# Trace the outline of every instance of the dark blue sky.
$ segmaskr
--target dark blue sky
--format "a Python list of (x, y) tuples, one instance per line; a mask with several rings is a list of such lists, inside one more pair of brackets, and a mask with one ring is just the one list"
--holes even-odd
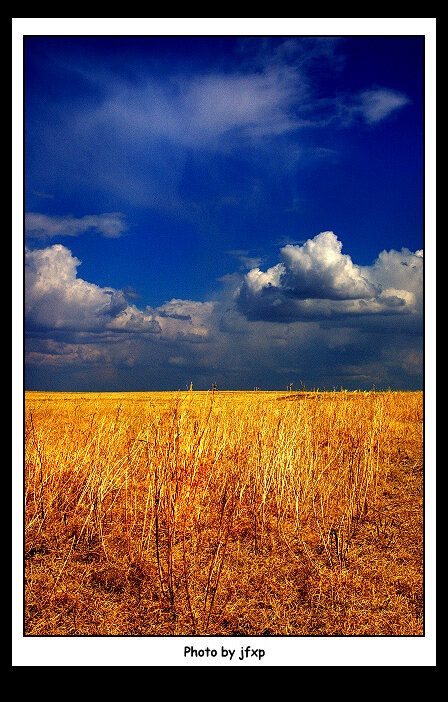
[(226, 388), (256, 385), (279, 389), (301, 376), (313, 385), (421, 387), (421, 269), (423, 258), (424, 36), (99, 37), (27, 36), (24, 48), (25, 114), (25, 197), (27, 264), (27, 383), (30, 389), (177, 389), (196, 379), (197, 386), (208, 387), (212, 375)]

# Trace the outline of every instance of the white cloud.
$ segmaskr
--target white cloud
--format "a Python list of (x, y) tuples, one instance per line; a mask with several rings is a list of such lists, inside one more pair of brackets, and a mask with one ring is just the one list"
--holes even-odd
[(226, 149), (235, 144), (241, 145), (241, 138), (258, 138), (274, 136), (303, 126), (304, 120), (298, 117), (294, 108), (303, 102), (305, 95), (304, 81), (301, 71), (295, 66), (285, 65), (266, 65), (256, 70), (235, 70), (231, 73), (216, 70), (193, 75), (179, 73), (167, 77), (162, 85), (155, 76), (148, 75), (137, 85), (133, 84), (131, 90), (125, 83), (110, 79), (110, 95), (88, 115), (79, 115), (77, 131), (88, 136), (96, 134), (100, 130), (112, 130), (117, 140), (131, 140), (134, 146), (148, 149), (150, 144), (153, 149), (160, 141), (187, 147), (216, 150)]
[[(354, 94), (317, 95), (313, 85), (312, 66), (306, 59), (278, 51), (253, 65), (243, 64), (232, 72), (213, 70), (189, 76), (179, 73), (168, 77), (163, 85), (154, 77), (149, 75), (141, 83), (130, 88), (124, 83), (111, 80), (111, 94), (78, 125), (78, 131), (93, 134), (99, 130), (112, 129), (116, 137), (128, 139), (131, 133), (133, 143), (148, 147), (148, 137), (152, 143), (160, 139), (183, 146), (216, 150), (227, 149), (235, 145), (240, 148), (244, 138), (260, 140), (307, 127), (324, 126), (331, 122), (335, 125), (347, 126), (359, 115), (369, 124), (375, 124), (410, 102), (405, 94), (386, 88), (373, 88)], [(315, 59), (321, 56), (320, 49), (316, 49)]]
[(249, 290), (256, 294), (260, 292), (262, 289), (272, 287), (279, 288), (281, 285), (281, 280), (285, 273), (285, 266), (280, 263), (270, 268), (265, 272), (263, 272), (257, 267), (249, 271), (245, 276), (245, 283)]
[(162, 83), (156, 74), (142, 73), (137, 81), (129, 82), (114, 75), (101, 75), (101, 84), (108, 84), (108, 94), (91, 109), (75, 114), (71, 126), (79, 139), (92, 139), (100, 132), (113, 135), (114, 143), (131, 142), (136, 149), (154, 149), (159, 143), (216, 150), (242, 147), (242, 138), (261, 140), (303, 128), (324, 125), (329, 122), (346, 126), (349, 116), (362, 115), (368, 124), (374, 124), (408, 102), (408, 98), (397, 91), (386, 88), (372, 88), (356, 94), (324, 96), (317, 92), (314, 74), (318, 63), (330, 72), (338, 71), (342, 58), (335, 54), (336, 40), (321, 38), (313, 41), (288, 39), (275, 48), (268, 43), (254, 45), (255, 54), (248, 53), (231, 72), (214, 65), (207, 71), (186, 72), (181, 70), (169, 72)]
[(303, 79), (299, 71), (294, 67), (285, 65), (280, 67), (275, 65), (258, 72), (208, 75), (193, 80), (187, 87), (183, 96), (184, 113), (190, 115), (191, 125), (197, 134), (201, 134), (201, 139), (207, 139), (238, 129), (254, 136), (277, 135), (300, 126), (300, 122), (291, 111), (292, 106), (303, 99), (304, 91)]
[(354, 264), (349, 255), (341, 254), (342, 244), (333, 232), (326, 231), (307, 241), (302, 246), (296, 245), (288, 245), (281, 249), (281, 255), (285, 268), (283, 284), (290, 289), (297, 298), (351, 299), (370, 298), (375, 295), (375, 288), (363, 277), (360, 267)]
[(359, 110), (368, 124), (374, 124), (388, 117), (391, 113), (411, 102), (406, 95), (397, 91), (385, 88), (380, 89), (373, 89), (364, 91), (359, 94)]
[(420, 313), (423, 288), (423, 259), (421, 250), (415, 254), (407, 250), (382, 252), (373, 266), (359, 266), (353, 263), (350, 256), (342, 253), (342, 244), (333, 232), (326, 231), (300, 245), (287, 245), (280, 250), (281, 262), (264, 272), (255, 267), (245, 275), (242, 283), (234, 294), (239, 310), (250, 320), (278, 321), (291, 323), (300, 320), (315, 320), (338, 319), (363, 316)]
[(31, 250), (27, 249), (25, 253), (25, 316), (28, 327), (38, 329), (51, 329), (102, 332), (108, 330), (120, 331), (124, 330), (157, 331), (159, 327), (151, 314), (146, 314), (132, 305), (128, 305), (125, 295), (120, 291), (113, 288), (103, 288), (77, 277), (77, 269), (81, 262), (64, 245), (56, 244), (45, 249)]
[[(387, 88), (372, 88), (356, 94), (323, 91), (318, 79), (322, 73), (335, 74), (344, 58), (336, 48), (339, 44), (337, 38), (288, 38), (276, 46), (267, 38), (245, 43), (246, 49), (233, 56), (240, 62), (225, 67), (220, 63), (191, 70), (191, 66), (169, 65), (162, 79), (156, 66), (142, 65), (132, 77), (92, 66), (83, 75), (96, 93), (96, 100), (74, 103), (69, 118), (56, 101), (52, 106), (53, 121), (44, 129), (29, 134), (30, 155), (45, 153), (48, 169), (39, 169), (35, 189), (51, 191), (61, 174), (71, 169), (70, 187), (102, 192), (129, 203), (169, 210), (191, 217), (190, 198), (185, 197), (183, 186), (186, 168), (192, 159), (200, 161), (222, 153), (265, 169), (264, 177), (271, 177), (274, 170), (286, 174), (306, 159), (334, 158), (334, 151), (319, 142), (321, 132), (314, 128), (346, 128), (360, 119), (373, 126), (406, 103), (407, 97)], [(31, 236), (78, 235), (88, 224), (88, 220), (33, 223)], [(103, 222), (97, 224), (104, 236), (118, 236), (123, 230)], [(251, 186), (247, 179), (243, 188), (246, 198)], [(65, 69), (78, 71), (80, 67), (67, 65)], [(300, 139), (303, 129), (307, 130), (305, 139)]]
[(31, 212), (25, 214), (25, 232), (27, 236), (37, 239), (46, 239), (58, 236), (78, 236), (90, 230), (100, 233), (103, 237), (110, 238), (117, 238), (123, 235), (128, 229), (124, 215), (120, 213), (106, 213), (99, 215), (86, 215), (80, 218), (76, 218), (70, 215), (63, 216), (53, 215), (47, 215), (39, 213)]
[(160, 327), (161, 331), (161, 336), (163, 339), (199, 342), (208, 340), (211, 329), (211, 318), (215, 305), (213, 302), (201, 302), (188, 300), (172, 299), (172, 300), (160, 306), (154, 310), (154, 318)]
[[(372, 266), (362, 268), (363, 275), (374, 285), (379, 286), (382, 290), (382, 295), (397, 295), (406, 300), (407, 308), (417, 312), (421, 312), (423, 303), (423, 284), (424, 262), (422, 249), (414, 252), (402, 247), (401, 251), (391, 250), (381, 252)], [(401, 293), (406, 290), (406, 295)]]
[(163, 341), (180, 340), (198, 342), (206, 341), (210, 333), (210, 318), (214, 309), (214, 303), (175, 299), (156, 308), (139, 309), (135, 304), (129, 304), (123, 291), (108, 287), (102, 288), (77, 276), (77, 269), (81, 262), (64, 245), (56, 244), (45, 249), (25, 251), (25, 315), (28, 328), (38, 330), (63, 330), (75, 332), (137, 334), (158, 334)]
[[(229, 286), (212, 301), (204, 302), (174, 298), (159, 307), (141, 309), (129, 303), (122, 291), (98, 286), (77, 276), (80, 261), (60, 244), (26, 252), (25, 309), (27, 331), (26, 348), (26, 365), (39, 387), (82, 388), (187, 389), (192, 380), (196, 389), (207, 389), (215, 381), (220, 388), (248, 387), (280, 388), (303, 379), (307, 386), (386, 387), (418, 382), (421, 374), (421, 343), (422, 251), (413, 253), (409, 250), (382, 252), (372, 266), (359, 267), (343, 255), (335, 236), (322, 236), (282, 253), (282, 262), (264, 272), (255, 267), (245, 276), (238, 275)], [(365, 295), (364, 280), (376, 293), (371, 297), (350, 297), (350, 287)], [(305, 289), (328, 293), (326, 297), (302, 297)]]

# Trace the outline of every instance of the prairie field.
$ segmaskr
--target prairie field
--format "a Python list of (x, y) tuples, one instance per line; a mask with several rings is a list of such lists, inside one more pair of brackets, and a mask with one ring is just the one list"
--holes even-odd
[(24, 634), (28, 636), (138, 635), (157, 636), (376, 636), (423, 636), (423, 392), (199, 392), (170, 393), (25, 393), (24, 430)]

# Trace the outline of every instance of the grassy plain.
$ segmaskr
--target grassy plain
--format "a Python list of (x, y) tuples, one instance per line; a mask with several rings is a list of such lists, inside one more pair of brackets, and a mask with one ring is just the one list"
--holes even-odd
[(209, 635), (220, 636), (303, 635), (423, 635), (423, 398), (421, 392), (291, 393), (255, 392), (104, 393), (25, 393), (24, 529), (25, 533), (24, 634), (33, 636), (78, 635)]

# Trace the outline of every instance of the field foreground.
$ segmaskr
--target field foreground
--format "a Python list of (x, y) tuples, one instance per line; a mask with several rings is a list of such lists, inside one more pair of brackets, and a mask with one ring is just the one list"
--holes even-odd
[(25, 508), (25, 635), (244, 635), (423, 635), (423, 397), (421, 392), (283, 393), (255, 392), (103, 393), (25, 393)]

